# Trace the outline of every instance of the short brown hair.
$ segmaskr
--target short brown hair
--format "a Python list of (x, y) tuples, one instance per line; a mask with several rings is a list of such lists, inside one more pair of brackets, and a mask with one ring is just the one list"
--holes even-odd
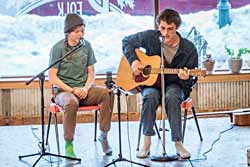
[(176, 29), (177, 27), (178, 29), (181, 24), (181, 18), (178, 12), (177, 11), (172, 9), (167, 8), (165, 9), (159, 13), (159, 14), (156, 19), (156, 22), (158, 26), (160, 23), (160, 21), (164, 21), (168, 23), (169, 24), (174, 23), (176, 25)]

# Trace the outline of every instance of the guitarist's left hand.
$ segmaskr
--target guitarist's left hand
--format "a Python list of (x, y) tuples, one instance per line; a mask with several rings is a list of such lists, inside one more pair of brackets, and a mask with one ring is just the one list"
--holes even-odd
[(178, 77), (183, 80), (185, 80), (189, 79), (189, 70), (186, 68), (182, 69), (179, 69)]

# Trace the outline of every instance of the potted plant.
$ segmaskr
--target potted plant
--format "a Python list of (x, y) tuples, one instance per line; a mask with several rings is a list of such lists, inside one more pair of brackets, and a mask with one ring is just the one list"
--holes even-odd
[(230, 58), (228, 60), (228, 64), (229, 68), (232, 72), (233, 73), (239, 73), (242, 67), (242, 55), (246, 54), (250, 54), (250, 49), (246, 48), (239, 48), (237, 52), (237, 55), (234, 50), (225, 46), (226, 51)]
[(216, 60), (212, 59), (212, 55), (211, 54), (207, 54), (206, 57), (206, 59), (201, 63), (203, 63), (203, 67), (207, 69), (206, 70), (208, 74), (211, 73), (212, 73), (214, 67), (215, 61)]

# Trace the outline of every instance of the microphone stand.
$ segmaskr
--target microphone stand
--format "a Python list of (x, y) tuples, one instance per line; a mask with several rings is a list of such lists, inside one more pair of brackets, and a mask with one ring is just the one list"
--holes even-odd
[(39, 146), (40, 150), (38, 153), (31, 154), (20, 156), (19, 155), (19, 160), (23, 159), (21, 158), (29, 157), (33, 156), (40, 155), (38, 159), (35, 162), (32, 167), (34, 167), (39, 161), (43, 156), (48, 156), (46, 155), (58, 157), (65, 158), (73, 160), (76, 160), (80, 162), (82, 160), (79, 158), (74, 158), (57, 154), (54, 154), (47, 152), (46, 151), (44, 139), (44, 127), (45, 123), (44, 118), (44, 85), (45, 77), (44, 73), (52, 67), (63, 60), (65, 58), (82, 47), (84, 44), (82, 41), (81, 44), (77, 47), (66, 53), (67, 54), (61, 57), (52, 64), (38, 74), (24, 84), (28, 85), (34, 80), (37, 78), (39, 78), (40, 87), (41, 95), (41, 120), (42, 136), (42, 140)]
[(160, 37), (161, 47), (161, 62), (160, 66), (161, 78), (161, 93), (162, 97), (161, 98), (161, 103), (162, 107), (161, 108), (162, 126), (162, 131), (163, 139), (162, 144), (163, 150), (162, 155), (156, 156), (158, 155), (154, 156), (155, 155), (150, 156), (150, 159), (153, 161), (157, 161), (164, 162), (177, 160), (179, 158), (175, 155), (168, 155), (166, 154), (165, 139), (165, 117), (166, 111), (165, 106), (165, 85), (164, 64), (164, 37)]
[(114, 88), (116, 90), (115, 95), (117, 95), (117, 100), (118, 116), (118, 130), (119, 134), (118, 132), (119, 138), (119, 151), (118, 158), (114, 160), (115, 159), (111, 160), (113, 161), (104, 166), (105, 167), (107, 167), (113, 164), (114, 165), (116, 166), (115, 163), (121, 161), (125, 161), (138, 165), (146, 167), (150, 167), (147, 165), (146, 165), (136, 162), (129, 160), (125, 158), (124, 159), (122, 155), (121, 140), (121, 110), (120, 99), (121, 93), (125, 95), (126, 96), (128, 96), (128, 93), (121, 88), (117, 86), (114, 82), (115, 81), (111, 81), (111, 83), (107, 83), (111, 85), (111, 88)]

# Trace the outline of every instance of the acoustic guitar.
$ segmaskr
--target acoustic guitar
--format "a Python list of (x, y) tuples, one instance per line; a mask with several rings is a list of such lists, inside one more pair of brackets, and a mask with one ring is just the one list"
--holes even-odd
[[(142, 74), (138, 76), (134, 76), (130, 65), (125, 56), (123, 56), (120, 62), (118, 69), (116, 83), (118, 86), (129, 92), (133, 94), (140, 92), (140, 91), (139, 87), (144, 85), (149, 86), (153, 86), (156, 81), (158, 77), (158, 74), (160, 74), (162, 70), (164, 74), (177, 74), (179, 73), (179, 69), (168, 68), (164, 68), (163, 70), (160, 69), (160, 65), (161, 59), (160, 61), (160, 56), (155, 55), (153, 56), (148, 56), (143, 52), (138, 49), (136, 49), (136, 54), (143, 65)], [(205, 69), (183, 69), (189, 71), (189, 75), (197, 77), (203, 77), (207, 74)]]

